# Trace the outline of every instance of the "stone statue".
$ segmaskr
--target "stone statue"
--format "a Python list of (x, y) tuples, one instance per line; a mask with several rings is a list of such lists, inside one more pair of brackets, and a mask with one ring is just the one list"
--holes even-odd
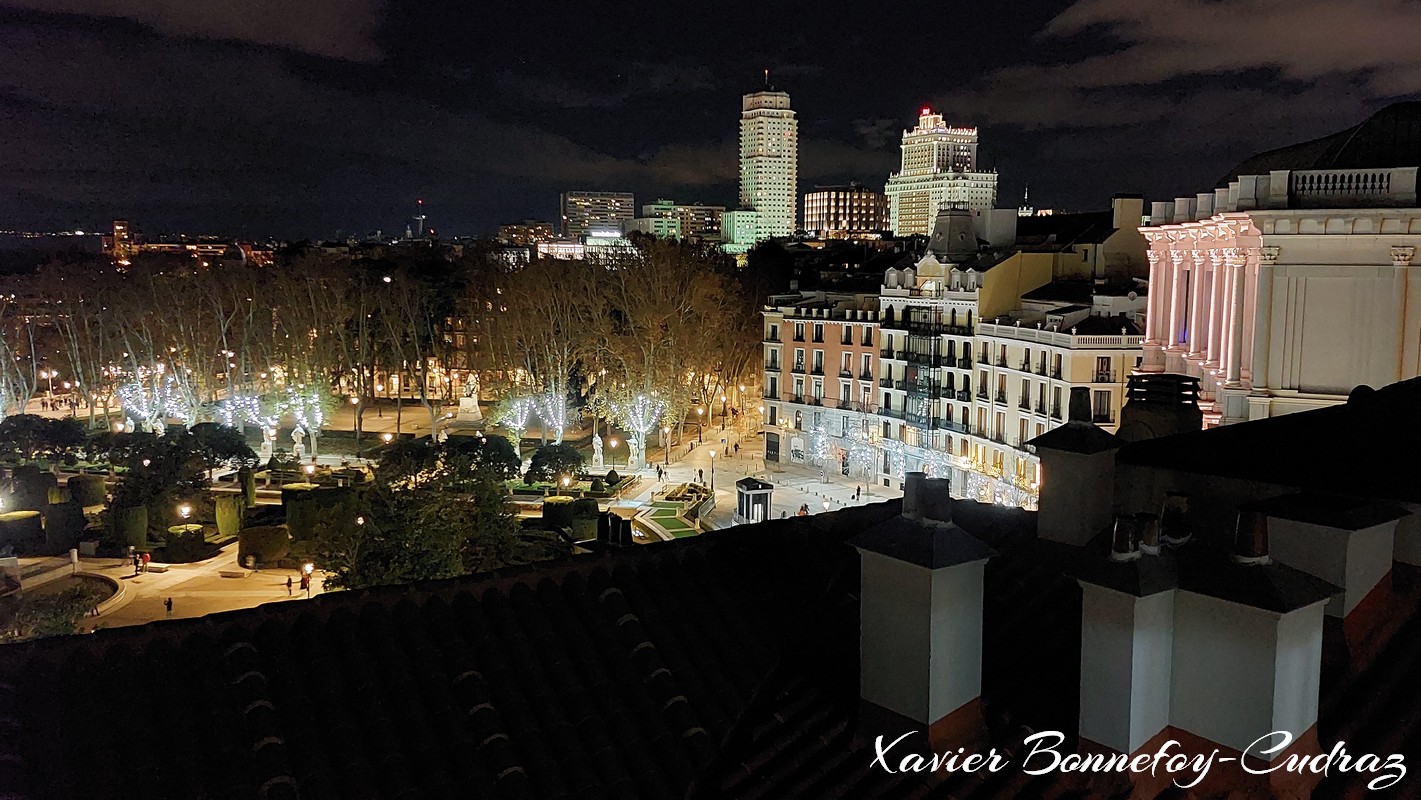
[(293, 429), (291, 436), (293, 443), (293, 454), (299, 461), (304, 455), (304, 441), (305, 434), (299, 425)]
[(641, 465), (639, 457), (639, 446), (635, 438), (628, 438), (627, 442), (629, 453), (629, 467), (633, 469), (638, 469)]
[(479, 393), (480, 385), (477, 373), (471, 372), (464, 386), (462, 396), (459, 401), (459, 405), (457, 415), (460, 420), (474, 422), (481, 422), (483, 418), (479, 404)]
[(593, 455), (593, 468), (601, 470), (604, 466), (603, 441), (600, 436), (594, 433), (592, 441)]
[(274, 449), (277, 436), (277, 429), (274, 427), (263, 427), (263, 441), (260, 452), (260, 458), (265, 461), (270, 459), (274, 453)]

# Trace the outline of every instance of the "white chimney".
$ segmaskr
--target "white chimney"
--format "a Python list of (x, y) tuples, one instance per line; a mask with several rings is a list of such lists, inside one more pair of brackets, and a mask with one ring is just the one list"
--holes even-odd
[[(1267, 733), (1284, 729), (1300, 740), (1316, 737), (1324, 606), (1338, 591), (1336, 586), (1271, 560), (1266, 516), (1247, 509), (1240, 513), (1234, 539), (1237, 552), (1228, 558), (1202, 544), (1178, 550), (1179, 590), (1175, 599), (1170, 724), (1240, 752)], [(1253, 751), (1252, 755), (1268, 762), (1283, 754), (1265, 756)]]
[(1080, 546), (1084, 545), (1097, 535), (1110, 529), (1114, 499), (1115, 452), (1124, 442), (1090, 422), (1089, 389), (1077, 387), (1071, 390), (1068, 422), (1027, 442), (1040, 457), (1042, 474), (1037, 525), (1039, 538)]
[(995, 552), (952, 522), (927, 516), (950, 516), (950, 503), (934, 495), (947, 492), (946, 481), (928, 481), (921, 471), (905, 475), (903, 514), (869, 529), (851, 541), (861, 554), (861, 698), (926, 729), (933, 741), (961, 741), (960, 735), (978, 739), (983, 726), (980, 698), (981, 678), (983, 573), (986, 562)]
[(1398, 523), (1409, 514), (1401, 508), (1341, 497), (1301, 493), (1279, 497), (1253, 504), (1249, 508), (1267, 516), (1272, 556), (1275, 560), (1342, 587), (1343, 593), (1330, 601), (1325, 609), (1328, 616), (1346, 618), (1383, 580), (1392, 569), (1395, 533)]
[(1084, 740), (1120, 753), (1132, 754), (1170, 724), (1170, 672), (1173, 653), (1173, 619), (1176, 581), (1170, 561), (1143, 552), (1141, 537), (1152, 535), (1153, 515), (1144, 514), (1118, 518), (1108, 558), (1092, 558), (1076, 574), (1082, 589), (1082, 625), (1079, 734)]

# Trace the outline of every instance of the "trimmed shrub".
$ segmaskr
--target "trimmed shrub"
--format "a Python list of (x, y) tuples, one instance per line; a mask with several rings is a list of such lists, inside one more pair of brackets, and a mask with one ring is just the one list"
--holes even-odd
[(206, 541), (205, 531), (200, 528), (190, 531), (181, 531), (182, 526), (175, 526), (168, 531), (163, 552), (164, 559), (170, 563), (189, 563), (205, 559), (218, 548)]
[(98, 475), (76, 475), (70, 477), (67, 482), (67, 486), (73, 499), (84, 507), (103, 505), (106, 500), (106, 488), (104, 478)]
[(605, 479), (607, 487), (614, 487), (621, 481), (621, 477), (614, 468), (608, 471)]
[(0, 513), (0, 544), (13, 545), (19, 550), (30, 548), (44, 542), (41, 513), (32, 509)]
[(244, 566), (249, 555), (254, 557), (258, 564), (273, 564), (287, 557), (291, 550), (291, 537), (285, 526), (279, 525), (245, 528), (238, 533), (238, 563)]
[(48, 505), (62, 504), (71, 501), (72, 497), (67, 488), (56, 485), (48, 489), (47, 495)]
[(242, 491), (242, 496), (245, 504), (249, 508), (256, 506), (256, 476), (254, 471), (249, 468), (243, 468), (239, 471), (239, 475)]
[(86, 520), (81, 506), (73, 501), (59, 504), (52, 504), (43, 512), (44, 522), (44, 533), (47, 549), (52, 552), (57, 551), (66, 551), (77, 546), (78, 541), (83, 537), (86, 525)]
[(545, 499), (542, 508), (542, 517), (546, 527), (567, 528), (571, 527), (574, 514), (574, 499), (566, 496), (552, 496)]
[(16, 468), (13, 477), (13, 499), (16, 510), (40, 510), (50, 502), (49, 490), (57, 486), (57, 477), (51, 473), (41, 471), (36, 465), (24, 465)]
[(242, 526), (245, 507), (245, 499), (240, 495), (221, 495), (216, 498), (215, 516), (219, 534), (224, 538), (237, 535)]
[(596, 493), (606, 492), (606, 487), (603, 479), (600, 477), (592, 477), (590, 484), (590, 491)]
[(572, 505), (572, 514), (574, 518), (595, 518), (599, 512), (599, 507), (597, 501), (592, 498), (582, 498), (574, 501)]
[(137, 506), (133, 507), (115, 506), (109, 511), (110, 525), (110, 538), (123, 547), (131, 546), (141, 550), (148, 546), (147, 532), (148, 528), (148, 510), (146, 506)]
[(304, 484), (299, 488), (289, 485), (282, 487), (282, 502), (286, 515), (286, 522), (291, 538), (295, 540), (304, 540), (313, 536), (320, 509), (318, 493), (314, 487), (307, 489)]

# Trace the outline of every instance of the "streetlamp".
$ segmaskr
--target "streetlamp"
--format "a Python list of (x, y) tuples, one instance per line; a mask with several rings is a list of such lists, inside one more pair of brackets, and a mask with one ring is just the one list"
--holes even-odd
[(709, 451), (711, 472), (710, 481), (710, 491), (714, 493), (714, 480), (715, 474), (714, 459), (716, 454), (714, 449)]
[(663, 426), (662, 430), (663, 436), (662, 440), (663, 444), (664, 464), (669, 467), (669, 434), (670, 430), (669, 426)]
[(390, 444), (394, 437), (393, 433), (386, 432), (381, 435), (382, 440), (386, 445)]
[(723, 392), (720, 397), (720, 400), (722, 404), (722, 426), (721, 430), (725, 431), (727, 410), (726, 406), (727, 398)]
[(313, 479), (314, 474), (316, 470), (316, 464), (307, 464), (303, 467), (308, 479), (308, 482)]
[[(612, 436), (609, 440), (609, 449), (614, 451), (618, 444), (618, 439)], [(612, 464), (611, 468), (615, 471), (615, 455), (613, 452), (611, 455)]]
[(190, 517), (192, 510), (190, 505), (184, 504), (178, 508), (180, 517), (184, 520), (186, 520)]
[(307, 561), (303, 566), (302, 570), (304, 574), (302, 581), (303, 587), (306, 592), (307, 599), (311, 598), (311, 590), (312, 576), (314, 569), (314, 565)]
[[(377, 383), (374, 387), (377, 398), (379, 393), (385, 391), (385, 388), (383, 384)], [(383, 416), (383, 405), (377, 404), (377, 417), (382, 418)], [(388, 400), (388, 394), (386, 399)]]
[(698, 418), (697, 422), (698, 430), (698, 443), (703, 443), (702, 428), (702, 419), (704, 412), (704, 407), (696, 407)]

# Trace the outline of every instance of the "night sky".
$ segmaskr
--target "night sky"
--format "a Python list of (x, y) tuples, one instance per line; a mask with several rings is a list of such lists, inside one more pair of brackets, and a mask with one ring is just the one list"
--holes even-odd
[(756, 87), (766, 66), (800, 114), (802, 186), (857, 179), (879, 189), (897, 162), (897, 138), (924, 104), (941, 110), (953, 123), (982, 125), (982, 163), (1000, 171), (1000, 205), (1016, 206), (1028, 181), (1034, 205), (1071, 209), (1103, 208), (1113, 192), (1134, 191), (1156, 199), (1209, 189), (1230, 166), (1255, 151), (1318, 136), (1355, 124), (1385, 103), (1421, 92), (1421, 5), (1399, 0), (1082, 0), (1073, 4), (1034, 2), (815, 3), (753, 2), (409, 2), (401, 0), (0, 0), (0, 229), (92, 228), (128, 216), (144, 231), (295, 238), (402, 231), (419, 196), (440, 234), (490, 233), (501, 221), (555, 217), (557, 192), (571, 188), (632, 190), (640, 203), (659, 197), (734, 205), (739, 94)]

